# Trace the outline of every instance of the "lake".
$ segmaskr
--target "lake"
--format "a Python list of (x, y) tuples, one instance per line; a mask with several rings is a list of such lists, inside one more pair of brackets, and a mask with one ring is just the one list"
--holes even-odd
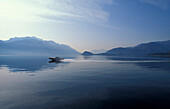
[(0, 109), (143, 109), (147, 108), (154, 109), (170, 109), (170, 59), (166, 58), (148, 57), (122, 57), (100, 56), (87, 56), (69, 57), (65, 57), (64, 61), (60, 63), (54, 63), (49, 61), (47, 57), (34, 57), (0, 56)]

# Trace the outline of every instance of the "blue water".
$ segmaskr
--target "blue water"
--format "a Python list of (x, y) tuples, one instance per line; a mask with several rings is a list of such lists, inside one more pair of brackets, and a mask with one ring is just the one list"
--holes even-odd
[(26, 57), (4, 56), (0, 56), (0, 109), (143, 109), (147, 108), (154, 109), (170, 109), (170, 59), (165, 58), (147, 57), (122, 57), (100, 56), (91, 56), (83, 57), (85, 56), (73, 57), (65, 57), (64, 62), (59, 63), (55, 63), (49, 62), (48, 57)]

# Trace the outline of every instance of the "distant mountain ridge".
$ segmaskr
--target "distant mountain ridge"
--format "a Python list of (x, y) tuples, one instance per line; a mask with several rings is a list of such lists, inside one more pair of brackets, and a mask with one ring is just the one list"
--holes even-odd
[(53, 41), (47, 41), (39, 38), (33, 37), (15, 37), (17, 38), (12, 38), (6, 41), (0, 41), (0, 55), (42, 55), (46, 56), (63, 55), (77, 55), (80, 53), (78, 52), (69, 46), (68, 45), (60, 44), (57, 43)]
[(102, 55), (117, 56), (144, 56), (156, 53), (169, 53), (170, 51), (170, 40), (166, 40), (168, 41), (159, 41), (155, 42), (143, 43), (133, 47), (120, 47), (111, 49), (104, 53), (93, 54), (90, 52), (86, 53), (85, 51), (83, 54), (98, 55)]
[(88, 56), (92, 55), (94, 54), (88, 51), (84, 51), (81, 55)]
[(107, 51), (106, 49), (95, 49), (90, 51), (94, 54), (96, 54), (103, 53)]
[(168, 41), (159, 41), (155, 42), (143, 43), (133, 47), (129, 47), (123, 48), (124, 47), (114, 48), (110, 50), (105, 53), (107, 55), (122, 55), (133, 56), (137, 55), (135, 56), (146, 55), (155, 53), (170, 52), (170, 40), (166, 40)]

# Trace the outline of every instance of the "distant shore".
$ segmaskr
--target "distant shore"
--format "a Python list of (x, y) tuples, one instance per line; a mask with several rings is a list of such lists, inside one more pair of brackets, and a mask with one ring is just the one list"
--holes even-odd
[(150, 56), (157, 56), (162, 57), (166, 57), (170, 58), (170, 52), (166, 53), (158, 53), (150, 54)]

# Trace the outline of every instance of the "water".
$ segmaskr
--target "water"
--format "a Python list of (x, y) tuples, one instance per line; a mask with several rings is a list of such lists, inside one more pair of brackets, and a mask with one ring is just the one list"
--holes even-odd
[(170, 109), (170, 59), (162, 58), (145, 57), (145, 58), (139, 57), (127, 58), (127, 57), (93, 56), (86, 57), (80, 56), (75, 58), (65, 57), (64, 62), (58, 63), (49, 63), (47, 57), (28, 57), (0, 56), (0, 109), (114, 109), (142, 109), (146, 108), (161, 109)]

